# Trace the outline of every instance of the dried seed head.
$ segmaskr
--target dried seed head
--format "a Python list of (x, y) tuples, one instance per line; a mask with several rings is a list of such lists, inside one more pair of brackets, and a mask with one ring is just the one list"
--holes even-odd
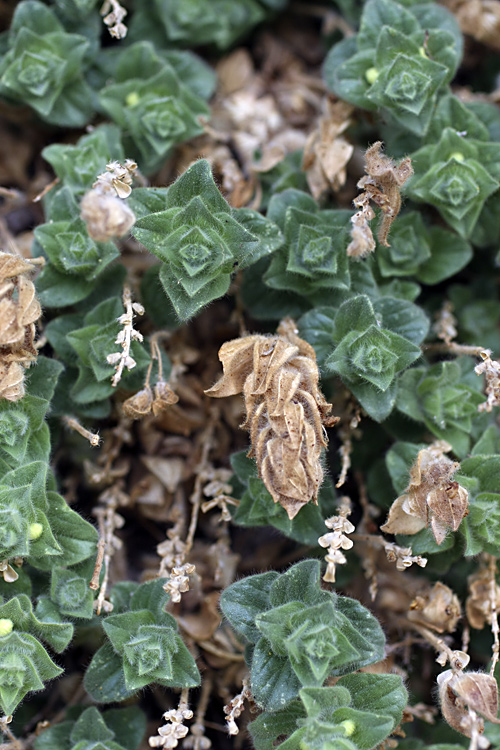
[(274, 500), (283, 506), (291, 520), (308, 501), (317, 502), (317, 496), (323, 477), (320, 459), (322, 448), (328, 444), (323, 424), (334, 424), (338, 419), (328, 417), (331, 409), (318, 387), (319, 374), (314, 351), (310, 345), (298, 337), (292, 321), (285, 321), (278, 330), (282, 335), (268, 337), (260, 335), (249, 336), (225, 343), (218, 352), (225, 375), (206, 394), (215, 397), (223, 397), (243, 392), (247, 415), (242, 427), (250, 432), (252, 448), (249, 454), (255, 457), (261, 478)]
[(434, 586), (424, 593), (419, 595), (411, 602), (408, 615), (408, 619), (432, 629), (440, 633), (447, 632), (453, 632), (461, 615), (461, 610), (459, 601), (457, 597), (449, 587), (439, 582), (437, 582)]
[(166, 410), (169, 406), (178, 402), (179, 398), (168, 383), (162, 380), (158, 380), (154, 387), (154, 400), (152, 404), (152, 409), (154, 416), (157, 416)]
[[(482, 630), (487, 622), (491, 626), (492, 618), (492, 600), (493, 596), (492, 587), (492, 578), (489, 570), (485, 568), (478, 573), (468, 578), (468, 583), (469, 595), (466, 601), (466, 615), (471, 627)], [(495, 581), (494, 586), (494, 603), (496, 610), (500, 609), (500, 587)]]
[(43, 259), (30, 261), (14, 254), (0, 251), (0, 398), (15, 402), (24, 396), (24, 379), (25, 367), (38, 356), (34, 345), (35, 323), (41, 315), (41, 308), (35, 293), (35, 287), (28, 275), (36, 269), (36, 265), (42, 265)]
[(437, 441), (426, 449), (420, 451), (415, 462), (410, 471), (410, 482), (405, 494), (396, 499), (390, 509), (387, 521), (380, 529), (388, 533), (413, 534), (430, 525), (437, 544), (442, 543), (449, 529), (456, 531), (464, 517), (468, 514), (468, 491), (450, 479), (461, 465), (443, 455), (452, 448), (445, 441)]
[(147, 386), (124, 401), (122, 407), (123, 413), (128, 417), (135, 419), (140, 419), (151, 412), (153, 397), (151, 387)]
[[(485, 673), (464, 673), (460, 671), (448, 670), (438, 676), (439, 699), (443, 716), (452, 728), (466, 736), (471, 737), (472, 720), (468, 709), (478, 713), (483, 717), (495, 723), (499, 723), (497, 718), (498, 708), (498, 688), (496, 679)], [(477, 728), (480, 732), (484, 731), (484, 722), (480, 718), (477, 723)]]

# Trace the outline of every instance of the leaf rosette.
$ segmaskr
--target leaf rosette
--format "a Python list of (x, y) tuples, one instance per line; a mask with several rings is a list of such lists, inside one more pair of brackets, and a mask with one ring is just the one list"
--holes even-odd
[(187, 320), (212, 300), (224, 295), (228, 290), (232, 273), (236, 267), (244, 268), (264, 256), (271, 253), (282, 241), (281, 234), (273, 222), (248, 209), (231, 209), (218, 190), (213, 179), (209, 163), (203, 159), (193, 165), (168, 189), (163, 207), (157, 205), (154, 211), (143, 216), (137, 221), (132, 230), (133, 235), (162, 261), (160, 280), (180, 320)]
[(406, 338), (386, 328), (382, 328), (369, 299), (364, 294), (343, 302), (336, 315), (333, 326), (333, 338), (336, 343), (334, 351), (326, 358), (324, 366), (326, 372), (338, 374), (371, 416), (378, 420), (384, 419), (393, 408), (396, 396), (396, 385), (395, 381), (397, 374), (411, 365), (420, 355), (420, 348)]
[(477, 415), (477, 407), (484, 399), (478, 388), (474, 389), (464, 381), (460, 364), (456, 361), (447, 361), (438, 363), (427, 368), (423, 367), (412, 368), (402, 375), (398, 382), (397, 409), (419, 422), (423, 422), (429, 431), (439, 439), (444, 440), (451, 444), (455, 453), (461, 458), (469, 451), (472, 421)]
[(246, 652), (246, 659), (251, 671), (251, 689), (257, 703), (267, 711), (277, 711), (296, 699), (302, 686), (321, 686), (327, 677), (345, 674), (379, 659), (384, 649), (384, 636), (376, 620), (358, 602), (321, 590), (319, 583), (320, 570), (319, 561), (309, 560), (297, 564), (281, 575), (274, 572), (251, 576), (228, 587), (221, 596), (221, 608), (233, 626), (249, 643)]
[(88, 63), (87, 59), (90, 43), (83, 35), (67, 33), (52, 11), (35, 0), (18, 3), (9, 33), (9, 49), (0, 63), (0, 91), (2, 95), (17, 102), (28, 104), (46, 121), (60, 126), (81, 127), (87, 122), (93, 111), (91, 91), (81, 75)]
[(427, 3), (406, 7), (390, 0), (370, 0), (364, 7), (358, 35), (344, 40), (333, 47), (326, 59), (324, 73), (327, 84), (338, 96), (366, 109), (380, 110), (387, 119), (418, 135), (423, 135), (428, 129), (439, 93), (452, 78), (461, 57), (462, 43), (460, 31), (452, 16), (446, 10)]
[(298, 190), (288, 189), (271, 199), (268, 212), (268, 218), (275, 222), (284, 234), (285, 241), (282, 247), (274, 255), (264, 277), (265, 284), (274, 289), (293, 291), (304, 296), (314, 299), (318, 292), (333, 288), (348, 289), (350, 285), (350, 276), (346, 251), (351, 212), (339, 210), (320, 210), (312, 197)]

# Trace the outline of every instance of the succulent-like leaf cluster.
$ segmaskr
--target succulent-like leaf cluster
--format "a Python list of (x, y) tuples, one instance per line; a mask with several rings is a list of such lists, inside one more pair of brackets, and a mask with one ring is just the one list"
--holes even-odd
[(136, 750), (144, 735), (146, 722), (144, 714), (136, 707), (131, 706), (126, 708), (107, 710), (101, 714), (96, 707), (88, 707), (75, 719), (69, 718), (54, 726), (49, 728), (36, 738), (34, 745), (35, 750), (91, 750), (95, 748), (101, 750)]
[(67, 32), (53, 11), (37, 0), (26, 0), (18, 4), (8, 35), (9, 50), (0, 60), (0, 95), (15, 102), (28, 104), (45, 120), (59, 126), (81, 127), (89, 120), (94, 108), (91, 91), (82, 74), (88, 67), (90, 42), (82, 35)]
[(461, 58), (462, 44), (461, 34), (453, 17), (444, 9), (431, 2), (405, 7), (391, 0), (371, 0), (365, 4), (358, 34), (348, 38), (333, 47), (325, 61), (325, 76), (327, 84), (337, 96), (368, 110), (379, 110), (393, 122), (418, 135), (423, 135), (427, 130), (440, 92), (452, 78)]
[(298, 750), (302, 748), (335, 748), (339, 750), (369, 750), (376, 747), (393, 731), (400, 721), (406, 702), (406, 691), (399, 677), (395, 675), (375, 675), (364, 673), (357, 673), (341, 677), (333, 687), (305, 687), (300, 689), (299, 698), (283, 710), (271, 714), (264, 711), (249, 727), (256, 750), (268, 750), (279, 736), (290, 735), (281, 745), (284, 750)]
[(245, 35), (251, 28), (260, 23), (268, 16), (284, 7), (287, 0), (242, 0), (236, 4), (227, 0), (186, 0), (181, 4), (166, 4), (156, 0), (149, 9), (140, 8), (135, 15), (131, 30), (132, 37), (138, 35), (154, 38), (160, 46), (182, 45), (187, 43), (196, 46), (211, 44), (224, 51)]
[[(163, 589), (164, 580), (157, 580), (127, 589), (129, 595), (125, 611), (120, 612), (118, 606), (114, 608), (115, 613), (105, 618), (102, 624), (108, 640), (95, 654), (85, 676), (85, 686), (90, 695), (98, 702), (110, 702), (123, 700), (147, 685), (155, 683), (169, 687), (193, 687), (199, 684), (200, 676), (194, 660), (178, 633), (177, 620), (163, 610), (168, 598)], [(119, 603), (112, 595), (111, 603)]]
[(133, 229), (133, 234), (140, 242), (163, 262), (160, 272), (160, 280), (179, 318), (185, 320), (191, 317), (209, 302), (225, 294), (229, 287), (232, 272), (237, 268), (243, 269), (274, 250), (282, 241), (280, 232), (275, 225), (250, 209), (231, 209), (215, 185), (208, 162), (200, 160), (187, 170), (168, 190), (162, 208), (157, 204), (153, 212), (139, 218)]
[(321, 687), (328, 677), (347, 674), (382, 658), (384, 650), (384, 636), (376, 619), (356, 601), (322, 590), (319, 585), (320, 571), (319, 561), (307, 560), (293, 566), (285, 573), (270, 572), (245, 578), (226, 589), (221, 598), (222, 610), (235, 629), (248, 642), (246, 658), (251, 674), (251, 689), (257, 703), (267, 712), (279, 711), (296, 699), (302, 687)]

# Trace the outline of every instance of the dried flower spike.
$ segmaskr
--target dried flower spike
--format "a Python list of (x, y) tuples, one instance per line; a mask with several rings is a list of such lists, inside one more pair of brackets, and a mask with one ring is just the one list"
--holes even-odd
[(123, 21), (128, 12), (119, 4), (118, 0), (105, 0), (100, 11), (101, 15), (104, 16), (103, 20), (108, 29), (111, 36), (117, 39), (122, 39), (126, 37), (127, 29)]
[(451, 450), (451, 446), (444, 441), (437, 441), (427, 448), (420, 451), (415, 462), (410, 471), (410, 482), (406, 492), (395, 500), (389, 511), (387, 522), (380, 529), (388, 533), (412, 535), (430, 525), (437, 545), (442, 543), (449, 529), (456, 531), (464, 517), (468, 514), (468, 491), (450, 479), (461, 465), (443, 455)]
[(377, 141), (365, 153), (365, 170), (367, 174), (358, 181), (357, 186), (365, 191), (352, 201), (360, 210), (354, 214), (351, 220), (353, 226), (351, 232), (352, 240), (347, 249), (347, 254), (352, 257), (363, 257), (375, 250), (375, 243), (369, 223), (375, 217), (375, 213), (370, 205), (370, 201), (380, 208), (383, 214), (377, 237), (380, 244), (389, 247), (387, 239), (391, 226), (401, 207), (401, 200), (400, 189), (413, 173), (410, 157), (403, 158), (398, 164), (382, 153), (382, 142)]
[(205, 394), (215, 397), (225, 397), (243, 392), (247, 415), (242, 427), (250, 432), (252, 447), (248, 455), (255, 456), (260, 475), (274, 500), (283, 506), (291, 520), (308, 501), (317, 502), (317, 496), (323, 477), (320, 459), (322, 449), (327, 443), (324, 425), (332, 426), (339, 418), (328, 417), (332, 407), (326, 401), (318, 386), (319, 373), (313, 348), (298, 336), (293, 321), (287, 319), (279, 326), (278, 335), (269, 337), (258, 335), (244, 337), (225, 343), (218, 352), (225, 375)]

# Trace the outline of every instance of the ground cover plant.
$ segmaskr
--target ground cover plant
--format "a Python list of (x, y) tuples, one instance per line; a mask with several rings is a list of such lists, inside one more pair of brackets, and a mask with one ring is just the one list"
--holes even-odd
[(283, 0), (128, 0), (0, 0), (0, 708), (1, 750), (142, 750), (152, 748), (287, 750), (444, 750), (500, 748), (498, 709), (500, 506), (500, 3), (485, 1), (329, 0), (307, 3)]

